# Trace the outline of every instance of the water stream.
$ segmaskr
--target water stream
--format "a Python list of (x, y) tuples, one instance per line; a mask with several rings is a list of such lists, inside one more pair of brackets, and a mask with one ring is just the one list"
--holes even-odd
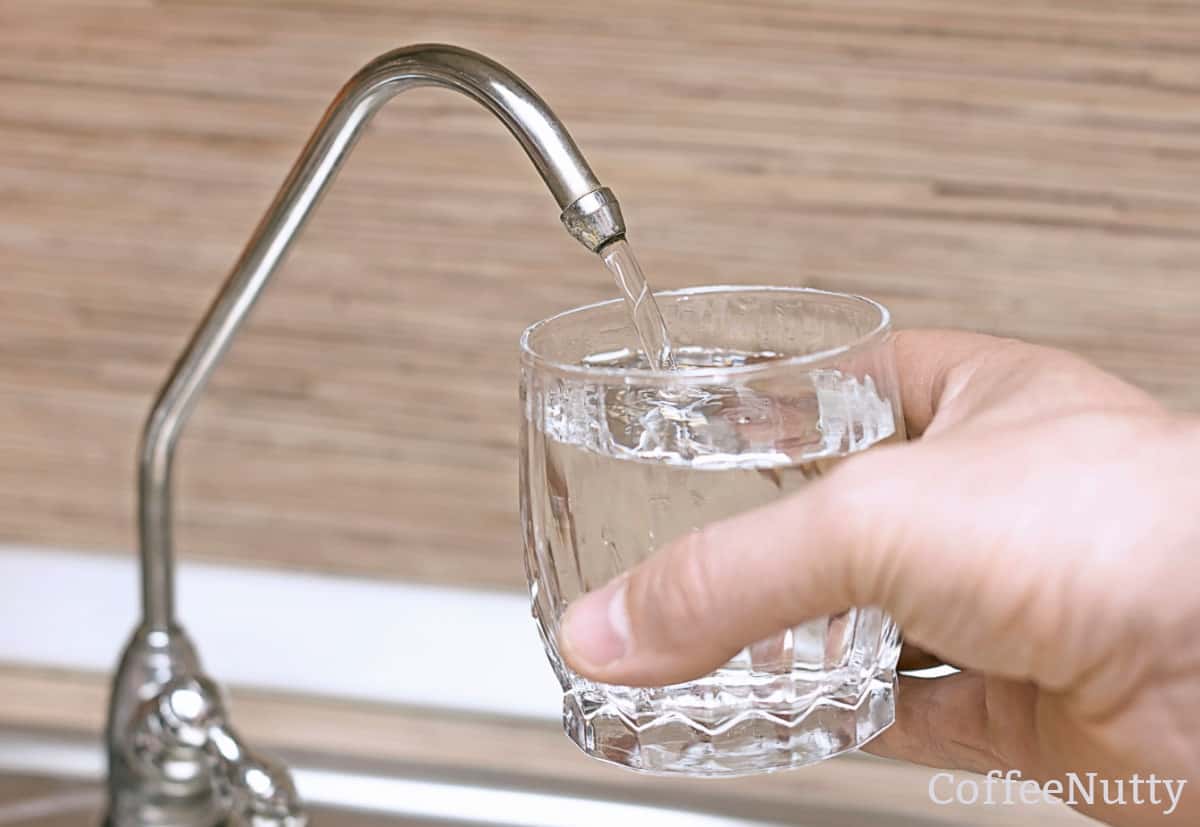
[(632, 323), (647, 361), (653, 370), (670, 371), (677, 368), (667, 327), (643, 273), (628, 243), (623, 237), (608, 244), (599, 252), (605, 265), (612, 273), (629, 311)]

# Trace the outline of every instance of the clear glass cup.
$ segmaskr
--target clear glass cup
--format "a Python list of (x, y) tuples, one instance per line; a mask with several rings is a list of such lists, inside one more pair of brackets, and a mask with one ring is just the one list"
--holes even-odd
[[(858, 608), (804, 623), (746, 648), (723, 667), (699, 679), (660, 689), (598, 684), (573, 672), (559, 656), (556, 633), (569, 603), (629, 569), (684, 533), (802, 489), (850, 454), (905, 437), (887, 309), (865, 298), (800, 288), (710, 287), (657, 294), (681, 370), (666, 374), (647, 370), (620, 299), (571, 310), (531, 326), (522, 336), (522, 433), (521, 506), (533, 612), (550, 661), (563, 689), (564, 729), (587, 754), (641, 771), (726, 777), (801, 766), (859, 747), (893, 722), (898, 635), (892, 621), (878, 608)], [(854, 513), (837, 513), (830, 520), (855, 519)]]

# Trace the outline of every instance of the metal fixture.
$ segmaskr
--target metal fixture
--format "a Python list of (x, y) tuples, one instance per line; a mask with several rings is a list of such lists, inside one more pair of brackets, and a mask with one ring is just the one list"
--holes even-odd
[(203, 675), (195, 649), (175, 616), (173, 562), (171, 480), (174, 451), (184, 425), (211, 374), (371, 116), (396, 94), (417, 86), (441, 86), (474, 98), (498, 118), (521, 144), (562, 210), (561, 218), (569, 233), (594, 252), (625, 233), (616, 197), (599, 183), (564, 127), (534, 91), (504, 67), (479, 54), (447, 45), (417, 45), (386, 53), (359, 70), (334, 99), (161, 390), (144, 426), (139, 461), (138, 511), (143, 619), (127, 645), (114, 680), (107, 726), (109, 813), (110, 826), (211, 827), (218, 824), (301, 825), (307, 822), (287, 770), (249, 751), (230, 727), (216, 685)]

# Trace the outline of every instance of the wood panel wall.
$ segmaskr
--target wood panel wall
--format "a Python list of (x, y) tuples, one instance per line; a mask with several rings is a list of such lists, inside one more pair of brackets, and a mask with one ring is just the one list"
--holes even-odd
[[(133, 0), (0, 0), (0, 541), (131, 550), (136, 435), (150, 399), (331, 96), (364, 60), (399, 44), (442, 40), (485, 51), (523, 74), (561, 114), (602, 179), (621, 196), (638, 251), (659, 288), (714, 282), (802, 284), (869, 294), (891, 305), (901, 326), (949, 325), (1014, 335), (1075, 349), (1186, 410), (1200, 411), (1200, 4), (1172, 0), (811, 0), (611, 0), (605, 4), (524, 0), (322, 0), (137, 2)], [(557, 227), (556, 208), (513, 141), (475, 104), (438, 90), (415, 90), (382, 112), (215, 379), (185, 437), (180, 459), (179, 544), (186, 555), (403, 578), (508, 587), (522, 582), (516, 507), (516, 339), (524, 325), (562, 308), (614, 295), (603, 269)]]

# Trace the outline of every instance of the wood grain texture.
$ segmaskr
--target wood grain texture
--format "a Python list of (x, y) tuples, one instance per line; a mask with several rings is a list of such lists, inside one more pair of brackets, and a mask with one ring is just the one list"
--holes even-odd
[[(519, 71), (562, 115), (603, 181), (621, 196), (641, 258), (659, 288), (714, 282), (803, 284), (869, 294), (892, 306), (900, 326), (952, 325), (1033, 339), (1077, 350), (1183, 409), (1200, 410), (1200, 10), (1200, 4), (1151, 0), (897, 0), (785, 2), (617, 0), (604, 4), (523, 0), (281, 0), (271, 3), (0, 0), (0, 540), (111, 549), (133, 548), (133, 459), (139, 424), (156, 389), (332, 94), (363, 61), (393, 46), (447, 40), (486, 52)], [(472, 102), (435, 90), (415, 90), (382, 112), (216, 377), (184, 439), (180, 462), (179, 545), (186, 555), (442, 582), (516, 586), (522, 581), (516, 508), (516, 338), (525, 324), (562, 308), (613, 295), (606, 273), (558, 228), (555, 208), (513, 140)]]

